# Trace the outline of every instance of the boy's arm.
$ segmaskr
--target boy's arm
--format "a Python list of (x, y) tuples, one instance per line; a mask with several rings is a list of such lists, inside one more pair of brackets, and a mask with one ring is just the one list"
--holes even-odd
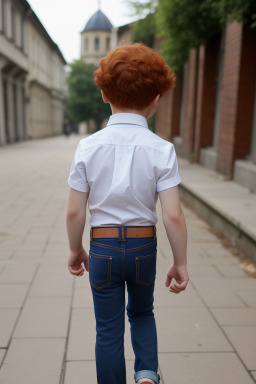
[[(166, 230), (167, 236), (173, 252), (173, 263), (168, 271), (165, 286), (170, 287), (170, 291), (174, 293), (178, 293), (186, 288), (189, 279), (187, 271), (187, 259), (186, 255), (187, 249), (187, 232), (185, 220), (180, 203), (178, 187), (174, 187), (159, 192), (160, 203), (161, 202), (163, 222)], [(171, 285), (172, 278), (177, 282)]]
[(89, 192), (80, 192), (70, 187), (67, 207), (66, 220), (66, 224), (70, 251), (68, 263), (68, 267), (71, 274), (78, 276), (83, 276), (84, 270), (80, 263), (84, 263), (86, 271), (90, 270), (89, 269), (89, 260), (88, 255), (83, 248), (82, 243), (82, 239), (86, 218), (86, 208)]

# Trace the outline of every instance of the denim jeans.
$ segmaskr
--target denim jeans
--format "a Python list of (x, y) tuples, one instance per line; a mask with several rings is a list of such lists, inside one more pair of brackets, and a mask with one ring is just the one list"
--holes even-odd
[(156, 327), (153, 309), (153, 298), (156, 269), (156, 256), (157, 240), (153, 238), (130, 238), (123, 241), (119, 239), (93, 239), (90, 244), (89, 261), (89, 272), (91, 288), (93, 296), (97, 335), (95, 349), (97, 376), (97, 384), (126, 384), (126, 372), (124, 352), (125, 306), (125, 286), (128, 293), (127, 313), (130, 324), (131, 340), (135, 356), (134, 377), (136, 382), (141, 378), (151, 378), (155, 383), (159, 383), (158, 366), (157, 339)]

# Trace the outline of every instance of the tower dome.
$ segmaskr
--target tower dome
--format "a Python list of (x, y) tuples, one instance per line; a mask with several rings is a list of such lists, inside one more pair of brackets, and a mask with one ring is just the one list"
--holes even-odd
[(111, 30), (113, 27), (113, 26), (109, 20), (103, 12), (99, 9), (88, 21), (86, 24), (84, 29), (83, 32), (88, 31), (104, 30), (107, 31)]
[[(86, 24), (81, 34), (81, 60), (89, 64), (93, 64), (98, 67), (99, 60), (107, 54), (115, 42), (114, 38), (116, 33), (116, 29), (114, 28), (112, 24), (103, 12), (99, 8), (97, 12), (93, 14)], [(100, 1), (99, 6), (100, 8)]]

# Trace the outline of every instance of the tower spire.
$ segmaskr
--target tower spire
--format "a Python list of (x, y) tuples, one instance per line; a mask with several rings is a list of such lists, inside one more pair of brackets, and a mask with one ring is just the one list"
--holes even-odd
[(98, 0), (98, 7), (100, 11), (101, 5), (101, 0)]

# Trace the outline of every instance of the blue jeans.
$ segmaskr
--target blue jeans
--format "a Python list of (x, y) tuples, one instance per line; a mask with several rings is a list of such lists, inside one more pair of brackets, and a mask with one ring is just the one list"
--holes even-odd
[(158, 366), (157, 337), (155, 321), (153, 312), (154, 286), (156, 271), (156, 251), (157, 245), (156, 238), (130, 238), (123, 241), (116, 239), (93, 239), (90, 244), (89, 263), (89, 272), (91, 288), (93, 296), (97, 335), (95, 348), (97, 375), (98, 384), (126, 384), (126, 372), (124, 352), (125, 306), (125, 285), (127, 286), (128, 296), (127, 313), (130, 324), (132, 346), (135, 354), (135, 382), (144, 377), (152, 379), (155, 383), (159, 383)]

